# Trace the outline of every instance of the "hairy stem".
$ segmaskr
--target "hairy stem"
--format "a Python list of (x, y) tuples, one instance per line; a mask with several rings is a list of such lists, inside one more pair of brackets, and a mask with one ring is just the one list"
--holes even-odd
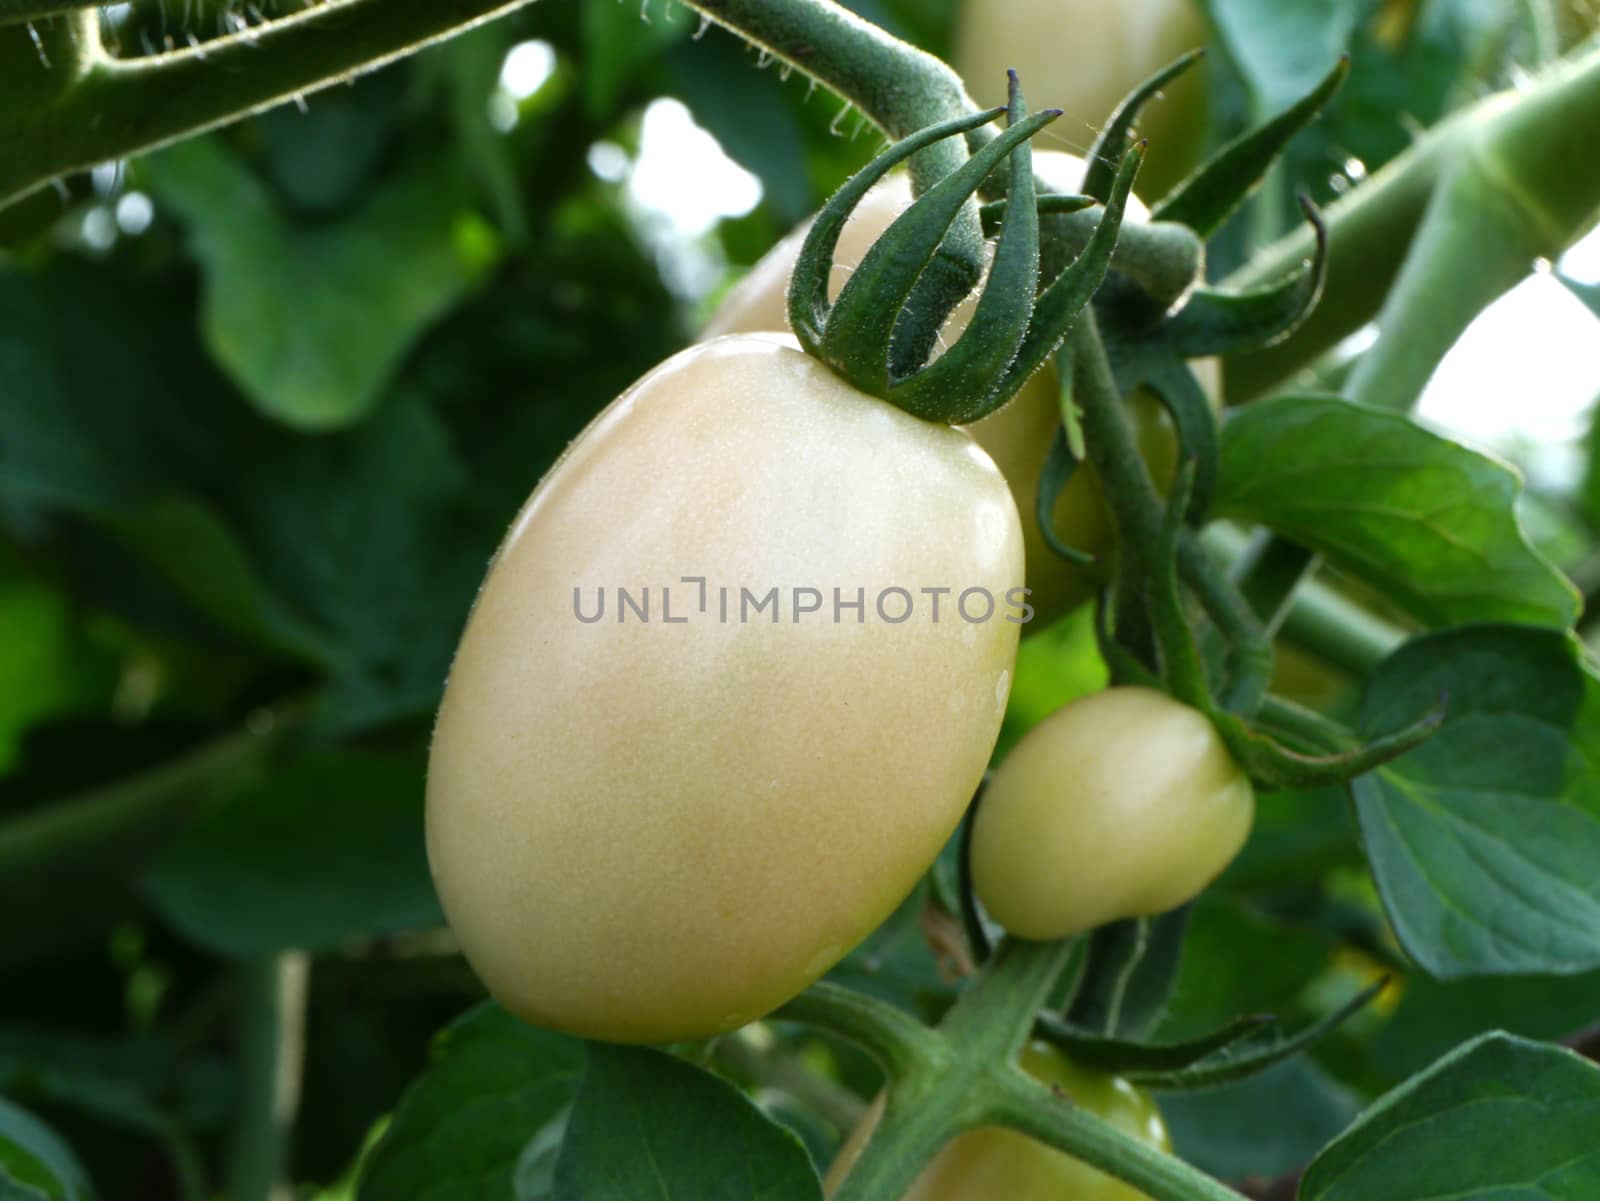
[(887, 1002), (826, 982), (818, 982), (774, 1013), (771, 1017), (821, 1027), (860, 1046), (875, 1057), (892, 1078), (909, 1074), (919, 1067), (943, 1058), (941, 1042), (927, 1027)]
[(169, 53), (127, 60), (97, 56), (57, 104), (42, 111), (27, 105), (0, 112), (0, 142), (9, 148), (0, 159), (0, 206), (17, 199), (57, 176), (151, 149), (356, 76), (523, 5), (529, 0), (327, 0), (295, 14), (279, 18), (264, 26)]

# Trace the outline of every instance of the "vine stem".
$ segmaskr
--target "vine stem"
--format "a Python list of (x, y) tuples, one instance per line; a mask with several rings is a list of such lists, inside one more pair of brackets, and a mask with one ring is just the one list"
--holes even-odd
[[(961, 1133), (982, 1126), (1003, 1125), (1028, 1134), (1138, 1188), (1154, 1201), (1239, 1201), (1239, 1195), (1197, 1169), (1144, 1144), (1078, 1108), (1046, 1086), (1026, 1075), (1014, 1062), (1073, 951), (1072, 940), (1044, 943), (1012, 940), (1003, 944), (935, 1031), (922, 1030), (933, 1042), (918, 1051), (892, 1079), (875, 1126), (833, 1197), (833, 1201), (876, 1201), (903, 1196), (942, 1147)], [(839, 989), (827, 987), (828, 1003), (807, 1015), (825, 1026), (830, 1015), (841, 1013)], [(862, 1038), (852, 1013), (845, 1011), (848, 1025), (830, 1027), (847, 1038)]]
[(1069, 1100), (1016, 1067), (1007, 1064), (1007, 1070), (995, 1074), (991, 1082), (989, 1121), (1031, 1136), (1131, 1185), (1152, 1201), (1240, 1201), (1241, 1194), (1177, 1158), (1148, 1145), (1131, 1140), (1103, 1120), (1072, 1104)]
[(870, 1053), (891, 1076), (901, 1076), (913, 1072), (918, 1066), (937, 1061), (943, 1053), (937, 1036), (924, 1025), (890, 1004), (823, 980), (812, 986), (771, 1015), (774, 1020), (786, 1020), (823, 1027), (858, 1045)]
[(234, 969), (237, 1000), (237, 1056), (241, 1085), (240, 1111), (228, 1162), (228, 1196), (237, 1201), (286, 1201), (290, 1194), (286, 1183), (291, 1139), (302, 1085), (310, 956), (297, 951), (244, 960)]
[(0, 116), (0, 143), (8, 147), (0, 162), (0, 207), (61, 175), (163, 145), (328, 86), (342, 82), (522, 6), (530, 0), (326, 0), (261, 27), (167, 53), (130, 59), (96, 55), (57, 103), (45, 109), (10, 104)]

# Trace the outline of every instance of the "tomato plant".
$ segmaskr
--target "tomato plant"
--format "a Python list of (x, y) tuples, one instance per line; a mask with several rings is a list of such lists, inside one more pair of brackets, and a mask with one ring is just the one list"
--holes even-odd
[(1373, 1201), (1485, 1196), (1599, 1197), (1600, 1037), (1600, 670), (1600, 489), (1582, 325), (1599, 311), (1589, 236), (1600, 207), (1600, 58), (1587, 5), (1557, 0), (1203, 0), (1090, 5), (1071, 0), (337, 0), (271, 4), (0, 0), (0, 1141), (0, 1196), (28, 1201), (639, 1201), (640, 1197), (863, 1201), (1033, 1195), (1187, 1201)]

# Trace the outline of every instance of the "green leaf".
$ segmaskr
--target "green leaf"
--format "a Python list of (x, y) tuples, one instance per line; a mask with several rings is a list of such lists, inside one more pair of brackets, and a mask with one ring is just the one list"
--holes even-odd
[(216, 360), (263, 413), (296, 429), (323, 430), (344, 427), (369, 413), (416, 340), (479, 281), (496, 255), (493, 234), (463, 203), (449, 175), (420, 164), (374, 188), (364, 207), (339, 221), (295, 226), (278, 211), (263, 186), (219, 138), (187, 140), (142, 162), (141, 178), (189, 227), (193, 251), (207, 277), (201, 325)]
[(1420, 1070), (1457, 1045), (1486, 1030), (1496, 1029), (1532, 1039), (1562, 1040), (1590, 1026), (1596, 1018), (1596, 998), (1600, 996), (1600, 972), (1562, 978), (1546, 976), (1488, 977), (1442, 982), (1419, 976), (1406, 981), (1397, 1010), (1381, 1029), (1372, 1048), (1372, 1061), (1384, 1072), (1400, 1079)]
[(0, 1097), (0, 1200), (45, 1198), (49, 1201), (90, 1201), (95, 1195), (87, 1174), (68, 1146), (51, 1130), (30, 1113)]
[(1198, 1092), (1160, 1095), (1160, 1106), (1179, 1155), (1203, 1170), (1222, 1178), (1271, 1177), (1298, 1167), (1318, 1151), (1359, 1113), (1361, 1101), (1314, 1063), (1300, 1058), (1257, 1076), (1219, 1088)]
[(641, 67), (694, 30), (700, 18), (686, 7), (669, 0), (582, 0), (583, 63), (581, 73), (585, 109), (590, 119), (602, 120), (611, 114), (632, 86)]
[(1580, 596), (1558, 570), (1531, 547), (1517, 521), (1515, 505), (1522, 486), (1514, 471), (1503, 463), (1429, 431), (1400, 414), (1362, 407), (1327, 396), (1284, 396), (1249, 406), (1231, 418), (1224, 429), (1219, 514), (1260, 523), (1324, 555), (1333, 563), (1365, 579), (1431, 628), (1481, 621), (1505, 621), (1567, 628), (1579, 614)]
[(821, 1201), (820, 1182), (797, 1136), (765, 1118), (744, 1095), (725, 1082), (661, 1051), (590, 1043), (587, 1066), (556, 1171), (556, 1201)]
[(189, 823), (144, 873), (143, 886), (165, 917), (195, 941), (233, 955), (249, 955), (290, 948), (329, 949), (351, 939), (439, 924), (442, 920), (429, 875), (422, 838), (423, 774), (419, 762), (328, 751), (300, 760), (261, 786), (244, 791)]
[(1377, 735), (1405, 722), (1420, 704), (1446, 698), (1445, 722), (1432, 739), (1390, 764), (1353, 782), (1352, 792), (1369, 862), (1396, 934), (1412, 958), (1435, 977), (1545, 972), (1571, 974), (1600, 966), (1600, 791), (1600, 683), (1585, 666), (1576, 640), (1552, 630), (1483, 626), (1421, 638), (1401, 648), (1378, 668), (1369, 683), (1362, 719), (1363, 734)]
[(1347, 47), (1365, 6), (1348, 0), (1312, 5), (1283, 4), (1280, 0), (1206, 0), (1213, 26), (1252, 95), (1252, 112), (1257, 121), (1294, 102), (1313, 88)]
[(1451, 1201), (1468, 1196), (1503, 1201), (1589, 1201), (1600, 1193), (1600, 1069), (1566, 1050), (1491, 1033), (1459, 1049), (1429, 1070), (1383, 1097), (1311, 1164), (1301, 1184), (1300, 1201)]
[(493, 1004), (483, 1004), (456, 1021), (438, 1037), (432, 1066), (407, 1089), (383, 1137), (363, 1164), (357, 1196), (362, 1201), (480, 1201), (511, 1198), (524, 1151), (534, 1137), (570, 1103), (584, 1066), (583, 1043), (520, 1022)]

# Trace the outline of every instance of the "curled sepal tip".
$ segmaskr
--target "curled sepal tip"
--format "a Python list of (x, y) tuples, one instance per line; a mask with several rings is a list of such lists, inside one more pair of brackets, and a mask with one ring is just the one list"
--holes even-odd
[(892, 145), (851, 177), (833, 194), (814, 220), (798, 254), (787, 295), (788, 314), (792, 330), (807, 351), (820, 357), (820, 347), (829, 314), (828, 287), (839, 239), (848, 220), (870, 190), (894, 168), (927, 147), (943, 139), (976, 130), (1006, 112), (1006, 108), (994, 108), (929, 126)]
[(1324, 79), (1299, 101), (1270, 120), (1230, 142), (1153, 207), (1150, 220), (1177, 222), (1188, 226), (1203, 237), (1209, 237), (1256, 188), (1295, 135), (1311, 123), (1341, 87), (1350, 70), (1349, 55), (1343, 55)]
[(1435, 706), (1407, 726), (1391, 734), (1381, 736), (1347, 752), (1331, 755), (1313, 755), (1296, 752), (1233, 714), (1213, 712), (1211, 716), (1232, 755), (1258, 785), (1271, 789), (1313, 789), (1342, 785), (1393, 760), (1429, 739), (1445, 721), (1446, 698), (1441, 697)]
[(1192, 67), (1206, 55), (1204, 49), (1196, 49), (1187, 53), (1139, 85), (1114, 111), (1090, 151), (1083, 187), (1085, 193), (1102, 202), (1109, 198), (1124, 148), (1145, 105), (1159, 94), (1161, 90)]
[(1299, 196), (1300, 206), (1314, 232), (1316, 248), (1312, 258), (1279, 283), (1251, 292), (1236, 293), (1200, 288), (1193, 292), (1184, 307), (1167, 321), (1165, 337), (1179, 356), (1189, 358), (1230, 354), (1269, 347), (1293, 334), (1319, 302), (1326, 280), (1328, 256), (1328, 231), (1319, 209), (1308, 196)]
[[(993, 401), (997, 386), (1028, 330), (1039, 280), (1039, 224), (1029, 137), (1061, 112), (1050, 110), (1025, 118), (1022, 93), (1015, 71), (1011, 73), (1007, 131), (923, 197), (876, 242), (839, 297), (835, 310), (838, 338), (830, 330), (823, 344), (827, 354), (869, 363), (870, 379), (887, 389), (877, 394), (916, 416), (967, 422), (1003, 403), (1010, 393)], [(909, 294), (904, 284), (925, 266), (957, 213), (1003, 157), (1009, 164), (1008, 194), (1015, 202), (1003, 218), (994, 257), (970, 323), (955, 344), (942, 355), (901, 380), (890, 378), (888, 359), (878, 368), (875, 335), (889, 335)], [(880, 273), (874, 273), (879, 263), (890, 265)]]
[(1103, 282), (1110, 265), (1133, 186), (1142, 162), (1146, 144), (1142, 141), (1129, 149), (1119, 168), (1108, 202), (1083, 251), (1037, 296), (1029, 326), (1016, 355), (985, 408), (963, 420), (973, 420), (1008, 400), (1061, 345), (1074, 322)]

